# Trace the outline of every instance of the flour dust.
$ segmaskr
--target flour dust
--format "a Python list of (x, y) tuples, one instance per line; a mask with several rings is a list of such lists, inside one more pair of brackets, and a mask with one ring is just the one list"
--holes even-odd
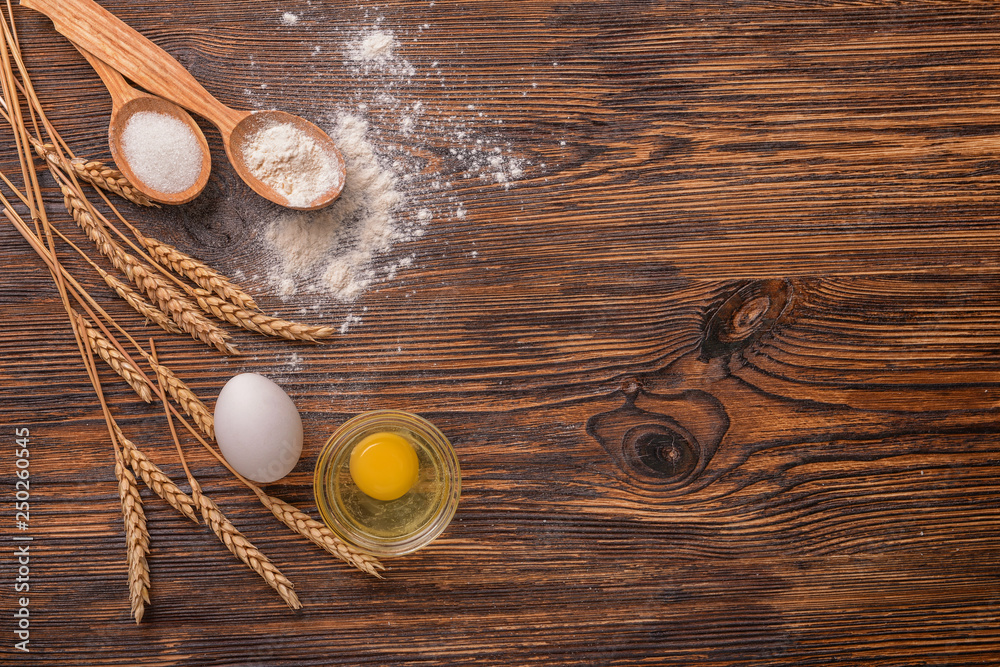
[[(411, 254), (400, 257), (399, 248), (432, 230), (435, 219), (465, 219), (468, 210), (452, 192), (451, 178), (472, 179), (510, 189), (532, 163), (513, 156), (513, 149), (500, 132), (502, 120), (489, 120), (473, 100), (460, 104), (461, 113), (430, 109), (420, 94), (430, 86), (447, 88), (449, 83), (439, 62), (433, 62), (429, 71), (421, 71), (405, 57), (405, 42), (394, 31), (383, 28), (381, 18), (365, 29), (340, 29), (344, 71), (361, 84), (318, 123), (333, 137), (344, 157), (347, 176), (343, 193), (330, 207), (314, 212), (285, 211), (268, 221), (262, 240), (270, 265), (262, 267), (272, 288), (286, 300), (302, 295), (326, 296), (344, 305), (347, 311), (340, 329), (343, 333), (362, 322), (362, 312), (351, 312), (351, 303), (372, 286), (391, 279), (412, 265), (416, 258)], [(447, 153), (431, 173), (419, 152), (431, 139), (447, 141)], [(305, 17), (284, 15), (281, 22), (291, 30)], [(315, 57), (331, 48), (326, 43), (310, 47)], [(483, 125), (497, 125), (498, 132), (483, 134)], [(247, 96), (254, 102), (259, 94), (247, 90)], [(430, 28), (424, 24), (418, 34)]]

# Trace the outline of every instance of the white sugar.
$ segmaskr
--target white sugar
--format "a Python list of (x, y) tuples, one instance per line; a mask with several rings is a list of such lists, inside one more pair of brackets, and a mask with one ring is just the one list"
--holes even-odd
[(148, 187), (165, 194), (176, 194), (186, 190), (195, 184), (202, 170), (203, 158), (202, 148), (196, 136), (184, 122), (170, 115), (148, 111), (141, 111), (131, 115), (121, 136), (124, 156), (135, 176)]

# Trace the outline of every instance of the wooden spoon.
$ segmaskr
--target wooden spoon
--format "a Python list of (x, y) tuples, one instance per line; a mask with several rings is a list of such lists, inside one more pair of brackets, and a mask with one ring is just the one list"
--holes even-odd
[[(81, 48), (81, 52), (101, 78), (112, 97), (112, 112), (109, 127), (109, 142), (112, 155), (117, 166), (131, 183), (151, 200), (166, 204), (175, 205), (189, 202), (199, 195), (207, 184), (211, 168), (210, 149), (202, 131), (190, 114), (176, 104), (133, 88), (119, 73), (100, 60)], [(155, 189), (136, 173), (127, 157), (123, 139), (123, 134), (131, 117), (137, 112), (152, 112), (168, 115), (184, 123), (191, 131), (197, 141), (201, 156), (201, 169), (194, 183), (182, 191), (170, 193)]]
[[(20, 0), (20, 4), (45, 14), (53, 21), (56, 30), (151, 93), (172, 101), (204, 117), (216, 125), (222, 135), (227, 156), (238, 174), (253, 190), (267, 199), (288, 207), (305, 210), (317, 209), (332, 203), (341, 192), (345, 179), (345, 168), (342, 156), (332, 140), (320, 128), (300, 117), (280, 111), (239, 111), (226, 106), (213, 97), (189, 72), (167, 53), (92, 0)], [(309, 202), (291, 202), (288, 196), (254, 174), (243, 155), (260, 131), (276, 125), (290, 125), (313, 141), (323, 153), (333, 173), (328, 189)]]

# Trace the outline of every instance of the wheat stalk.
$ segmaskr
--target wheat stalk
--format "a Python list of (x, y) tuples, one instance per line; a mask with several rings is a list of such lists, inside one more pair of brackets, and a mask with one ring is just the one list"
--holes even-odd
[[(68, 161), (68, 165), (77, 177), (95, 186), (118, 195), (136, 204), (149, 207), (159, 207), (135, 187), (122, 172), (99, 161), (75, 158)], [(31, 142), (35, 150), (47, 163), (64, 170), (66, 164), (56, 150), (53, 144), (43, 143), (31, 137)]]
[(315, 520), (289, 503), (264, 493), (260, 488), (250, 486), (263, 504), (283, 523), (293, 531), (305, 537), (318, 546), (331, 554), (362, 571), (379, 578), (382, 576), (377, 570), (385, 569), (376, 558), (352, 548), (335, 535), (325, 524)]
[(64, 204), (76, 223), (97, 247), (100, 253), (110, 260), (114, 267), (125, 274), (131, 279), (131, 275), (124, 260), (124, 251), (111, 237), (107, 230), (91, 213), (85, 201), (70, 187), (64, 183), (60, 183), (60, 189), (64, 199)]
[(135, 477), (125, 465), (120, 450), (115, 447), (115, 472), (118, 482), (118, 490), (122, 508), (126, 537), (130, 602), (132, 614), (138, 625), (144, 614), (145, 604), (150, 602), (149, 593), (150, 583), (147, 556), (149, 552), (149, 536), (142, 504)]
[(206, 290), (196, 288), (190, 292), (200, 308), (221, 320), (261, 334), (290, 340), (314, 342), (332, 336), (337, 330), (331, 327), (306, 325), (288, 321), (260, 313), (252, 313), (242, 309), (220, 298)]
[(225, 332), (203, 316), (196, 305), (181, 294), (178, 289), (157, 272), (149, 268), (131, 255), (124, 253), (124, 261), (127, 268), (126, 273), (137, 287), (144, 291), (152, 302), (163, 312), (167, 313), (176, 325), (197, 340), (214, 347), (225, 354), (234, 355), (239, 353), (229, 342), (229, 337)]
[(221, 274), (205, 264), (180, 251), (173, 246), (142, 234), (133, 228), (133, 233), (154, 260), (169, 268), (177, 274), (185, 277), (208, 292), (215, 294), (243, 310), (260, 310), (253, 298)]
[(301, 608), (301, 603), (293, 589), (293, 585), (268, 558), (249, 542), (224, 515), (213, 500), (204, 495), (197, 481), (190, 477), (194, 504), (199, 508), (206, 523), (229, 550), (234, 555), (264, 579), (282, 598), (291, 609), (296, 610)]
[[(164, 366), (154, 364), (156, 384), (144, 375), (117, 339), (120, 334), (145, 355), (143, 347), (92, 299), (60, 262), (55, 245), (59, 237), (74, 248), (96, 269), (87, 252), (80, 251), (48, 221), (33, 153), (40, 154), (59, 187), (68, 213), (115, 269), (130, 280), (134, 287), (98, 268), (99, 274), (112, 290), (140, 314), (171, 333), (184, 332), (229, 354), (236, 354), (225, 332), (204, 314), (210, 314), (266, 334), (294, 340), (314, 340), (334, 334), (333, 328), (304, 326), (263, 315), (249, 296), (220, 274), (167, 244), (136, 234), (137, 244), (85, 198), (93, 193), (83, 183), (96, 185), (104, 202), (132, 230), (102, 190), (106, 189), (138, 203), (136, 190), (119, 171), (99, 162), (74, 159), (45, 115), (20, 56), (11, 18), (0, 17), (0, 79), (5, 115), (12, 128), (26, 190), (17, 196), (33, 214), (34, 233), (24, 225), (34, 248), (47, 263), (73, 327), (74, 336), (107, 421), (115, 457), (115, 472), (125, 531), (131, 613), (138, 624), (150, 600), (149, 539), (138, 479), (180, 512), (197, 522), (200, 515), (230, 552), (264, 579), (293, 610), (302, 607), (290, 581), (232, 524), (191, 475), (171, 419), (174, 414), (203, 445), (212, 449), (198, 433), (198, 429), (213, 437), (213, 417), (193, 392)], [(94, 360), (99, 355), (122, 376), (144, 385), (162, 400), (177, 450), (191, 488), (190, 497), (121, 432), (108, 407)], [(377, 577), (382, 566), (371, 556), (354, 553), (324, 526), (287, 503), (258, 491), (261, 501), (289, 528), (358, 568)], [(49, 146), (33, 138), (16, 91), (23, 90), (35, 136), (45, 132)], [(193, 418), (194, 428), (166, 398), (168, 396)], [(149, 347), (155, 363), (155, 347), (151, 339)], [(13, 210), (0, 195), (5, 209)], [(17, 190), (4, 176), (4, 183)]]
[(116, 435), (124, 450), (124, 455), (134, 472), (143, 480), (147, 487), (173, 507), (196, 523), (200, 523), (194, 508), (194, 503), (191, 497), (184, 493), (171, 478), (167, 475), (143, 452), (130, 440), (123, 434), (119, 427), (115, 424)]
[[(146, 380), (147, 385), (161, 398), (180, 457), (192, 489), (189, 497), (120, 431), (107, 404), (93, 360), (114, 347), (134, 369), (135, 365), (110, 331), (103, 325), (107, 322), (141, 351), (142, 347), (98, 305), (61, 264), (55, 246), (57, 236), (68, 242), (49, 222), (32, 152), (40, 152), (59, 186), (69, 214), (115, 268), (135, 284), (136, 290), (102, 273), (109, 286), (140, 313), (171, 331), (179, 329), (228, 353), (234, 353), (223, 331), (210, 322), (178, 286), (182, 282), (166, 270), (180, 266), (182, 277), (190, 278), (200, 289), (228, 291), (198, 267), (164, 259), (161, 251), (143, 252), (87, 201), (81, 186), (85, 181), (128, 197), (131, 187), (113, 170), (99, 163), (65, 159), (58, 147), (66, 146), (48, 120), (34, 91), (14, 35), (11, 2), (6, 3), (10, 18), (0, 16), (0, 85), (5, 117), (12, 128), (24, 184), (23, 194), (3, 176), (3, 181), (18, 193), (18, 197), (32, 213), (34, 232), (24, 226), (35, 250), (47, 263), (70, 321), (91, 382), (100, 401), (114, 449), (116, 477), (125, 531), (131, 613), (138, 624), (150, 600), (149, 536), (137, 479), (141, 478), (156, 493), (194, 521), (200, 515), (231, 552), (272, 586), (293, 610), (302, 607), (290, 581), (236, 529), (191, 475), (169, 416), (178, 412), (164, 400), (169, 396), (202, 417), (200, 427), (211, 426), (211, 416), (190, 390), (164, 369), (155, 374), (163, 389)], [(34, 147), (17, 90), (23, 91), (34, 133), (40, 137), (43, 129), (52, 146)], [(233, 305), (247, 312), (257, 309), (252, 301), (236, 296)], [(13, 209), (0, 194), (5, 211)], [(82, 314), (76, 312), (70, 299), (75, 299)], [(155, 347), (150, 340), (150, 349), (155, 359)], [(80, 253), (93, 265), (87, 253)], [(120, 369), (122, 359), (114, 357)], [(227, 292), (218, 297), (232, 298)], [(193, 434), (198, 434), (182, 419)]]
[[(191, 489), (191, 496), (195, 507), (201, 514), (204, 521), (224, 544), (230, 552), (259, 575), (279, 594), (289, 607), (295, 610), (300, 609), (302, 605), (293, 589), (293, 584), (274, 566), (272, 562), (255, 547), (249, 541), (224, 515), (213, 500), (204, 495), (200, 485), (194, 477), (189, 468), (175, 428), (169, 407), (164, 397), (163, 403), (169, 429)], [(151, 351), (149, 357), (150, 363), (159, 366), (155, 345), (151, 339), (150, 343)], [(157, 380), (162, 398), (165, 394), (164, 387), (165, 375), (157, 371)]]
[(76, 174), (84, 180), (96, 186), (116, 194), (132, 202), (142, 206), (153, 207), (158, 206), (134, 186), (122, 172), (99, 161), (87, 160), (76, 158), (71, 161), (71, 166)]
[(152, 403), (152, 392), (146, 380), (138, 371), (104, 335), (79, 313), (74, 311), (73, 313), (81, 330), (86, 334), (93, 349), (123, 380), (129, 384), (146, 403)]

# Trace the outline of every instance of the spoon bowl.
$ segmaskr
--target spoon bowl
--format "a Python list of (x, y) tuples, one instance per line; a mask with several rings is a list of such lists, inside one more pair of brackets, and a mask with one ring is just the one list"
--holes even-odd
[[(101, 78), (112, 97), (112, 111), (109, 126), (109, 145), (115, 164), (133, 186), (153, 201), (170, 205), (177, 205), (190, 202), (202, 192), (207, 184), (211, 169), (210, 149), (202, 130), (188, 112), (174, 103), (136, 89), (129, 85), (118, 72), (94, 56), (80, 48), (82, 53)], [(129, 123), (139, 113), (154, 114), (162, 120), (172, 118), (172, 129), (191, 132), (189, 137), (177, 136), (174, 143), (187, 138), (191, 155), (185, 157), (191, 160), (199, 160), (197, 175), (194, 179), (182, 179), (180, 186), (171, 181), (171, 187), (156, 188), (158, 168), (150, 175), (150, 165), (144, 163), (150, 160), (170, 160), (167, 156), (154, 153), (141, 154), (142, 161), (134, 164), (129, 155), (135, 156), (135, 151), (130, 151), (127, 143)]]
[[(242, 179), (256, 192), (267, 199), (297, 210), (315, 210), (326, 206), (339, 196), (347, 175), (342, 155), (328, 135), (314, 124), (298, 116), (278, 110), (248, 112), (230, 131), (225, 144), (229, 160)], [(284, 163), (285, 169), (274, 169)]]
[[(177, 205), (190, 202), (202, 192), (207, 184), (211, 169), (211, 161), (208, 143), (199, 126), (188, 113), (173, 103), (151, 95), (145, 95), (135, 98), (122, 105), (112, 116), (109, 126), (109, 145), (115, 164), (131, 183), (153, 201), (170, 205)], [(166, 192), (149, 185), (141, 174), (137, 173), (129, 159), (126, 144), (126, 130), (131, 119), (138, 113), (151, 113), (173, 118), (185, 124), (195, 139), (199, 148), (200, 166), (197, 177), (189, 186), (181, 190)]]

